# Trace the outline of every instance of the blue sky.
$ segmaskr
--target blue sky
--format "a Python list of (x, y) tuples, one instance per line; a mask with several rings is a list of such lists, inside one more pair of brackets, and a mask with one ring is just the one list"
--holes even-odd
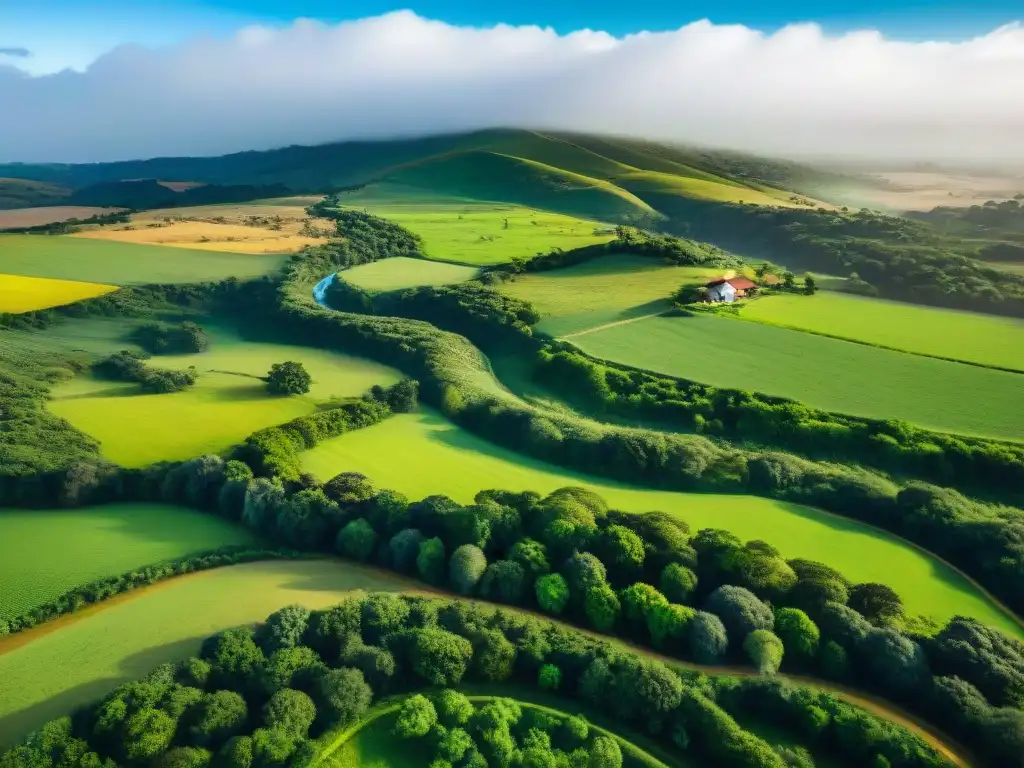
[(280, 25), (301, 16), (333, 22), (372, 16), (407, 7), (422, 16), (459, 25), (489, 26), (497, 23), (546, 25), (564, 33), (587, 27), (621, 35), (639, 31), (672, 29), (705, 17), (716, 23), (735, 23), (769, 31), (794, 22), (815, 21), (831, 33), (862, 28), (878, 29), (888, 37), (908, 39), (961, 39), (985, 33), (1005, 23), (1024, 18), (1022, 0), (864, 0), (809, 3), (805, 0), (666, 0), (626, 3), (621, 0), (516, 0), (512, 2), (469, 0), (189, 0), (170, 2), (163, 0), (43, 0), (0, 0), (0, 48), (27, 48), (33, 56), (0, 58), (37, 74), (68, 66), (81, 69), (101, 53), (127, 41), (149, 46), (167, 45), (201, 34), (226, 35), (244, 25), (254, 23)]

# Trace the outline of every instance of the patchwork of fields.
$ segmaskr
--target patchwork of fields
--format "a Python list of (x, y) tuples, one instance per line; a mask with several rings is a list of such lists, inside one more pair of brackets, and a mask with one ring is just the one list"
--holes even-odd
[(10, 313), (14, 314), (60, 306), (103, 295), (116, 290), (117, 286), (98, 283), (0, 274), (0, 313)]
[(717, 317), (651, 317), (574, 336), (573, 343), (597, 357), (721, 387), (740, 388), (793, 399), (825, 410), (880, 419), (901, 419), (933, 430), (1013, 440), (1024, 440), (1024, 410), (1019, 408), (1021, 385), (1019, 374), (944, 361), (857, 344), (787, 329)]
[(141, 677), (161, 663), (182, 660), (196, 653), (204, 637), (230, 627), (258, 621), (285, 605), (300, 603), (312, 609), (334, 605), (357, 590), (416, 592), (416, 585), (396, 575), (333, 560), (253, 562), (210, 570), (164, 582), (88, 616), (63, 621), (58, 631), (42, 632), (26, 644), (17, 644), (18, 636), (0, 639), (0, 750), (49, 720), (67, 714), (78, 706), (94, 701), (121, 683)]
[(155, 504), (115, 504), (78, 510), (0, 510), (0, 620), (17, 616), (79, 585), (146, 565), (224, 546), (255, 543), (258, 539), (248, 530), (221, 518), (187, 509)]
[(93, 216), (116, 211), (120, 209), (78, 206), (53, 206), (45, 207), (20, 208), (11, 210), (0, 210), (0, 229), (32, 227), (75, 219), (86, 219)]
[(982, 365), (1009, 368), (1024, 371), (1024, 321), (1019, 319), (936, 308), (828, 292), (820, 292), (813, 296), (787, 294), (763, 297), (742, 307), (740, 318), (844, 338), (925, 355), (957, 359)]
[(341, 196), (345, 206), (371, 213), (392, 220), (423, 238), (426, 257), (433, 259), (482, 266), (506, 262), (513, 258), (526, 258), (558, 248), (569, 250), (611, 240), (615, 236), (609, 226), (595, 221), (508, 204), (473, 201), (436, 195), (394, 199), (386, 186), (379, 190), (372, 188)]
[(482, 489), (532, 490), (544, 493), (572, 484), (595, 489), (612, 507), (632, 512), (659, 510), (680, 516), (694, 529), (706, 527), (726, 528), (745, 540), (761, 539), (778, 548), (786, 556), (824, 560), (855, 581), (876, 581), (892, 585), (903, 597), (909, 612), (944, 620), (956, 614), (971, 615), (1024, 639), (1024, 630), (970, 584), (963, 576), (928, 554), (887, 533), (807, 507), (750, 496), (695, 494), (647, 490), (565, 470), (500, 448), (461, 429), (431, 411), (396, 416), (380, 424), (329, 440), (304, 454), (302, 467), (324, 481), (344, 471), (363, 472), (379, 487), (398, 490), (413, 500), (440, 493), (466, 504)]
[(474, 278), (478, 273), (478, 269), (474, 267), (403, 257), (395, 257), (387, 259), (356, 266), (341, 273), (340, 277), (346, 282), (368, 292), (383, 292), (407, 289), (423, 286), (436, 286), (462, 282)]
[(234, 277), (241, 279), (258, 277), (276, 271), (284, 262), (284, 256), (219, 253), (182, 248), (172, 251), (160, 246), (86, 239), (75, 236), (0, 235), (0, 251), (3, 255), (3, 271), (7, 274), (113, 284), (122, 286), (155, 283), (196, 283)]
[[(104, 456), (124, 466), (137, 467), (164, 460), (183, 460), (205, 452), (218, 452), (238, 443), (254, 431), (306, 415), (332, 399), (361, 395), (375, 384), (388, 385), (401, 379), (397, 371), (365, 359), (310, 347), (245, 340), (225, 327), (209, 326), (210, 348), (201, 354), (155, 357), (150, 362), (157, 367), (180, 369), (195, 366), (199, 374), (197, 385), (173, 394), (141, 394), (136, 384), (111, 382), (83, 376), (55, 387), (49, 409), (100, 441)], [(259, 377), (265, 376), (272, 364), (289, 360), (301, 361), (314, 379), (310, 393), (295, 397), (272, 397)]]

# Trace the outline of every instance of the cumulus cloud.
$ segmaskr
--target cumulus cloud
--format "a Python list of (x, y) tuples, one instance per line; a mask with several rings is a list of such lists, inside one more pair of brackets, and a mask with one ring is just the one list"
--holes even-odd
[(20, 47), (0, 47), (0, 56), (5, 56), (23, 58), (31, 57), (31, 51), (26, 48)]
[(176, 154), (214, 154), (245, 149), (360, 138), (380, 138), (509, 126), (631, 134), (785, 155), (832, 154), (851, 156), (1021, 161), (1024, 155), (1024, 26), (1015, 23), (974, 39), (957, 42), (900, 42), (869, 30), (830, 37), (815, 25), (794, 25), (768, 35), (742, 26), (720, 26), (701, 20), (671, 32), (638, 34), (620, 38), (590, 30), (564, 35), (534, 27), (460, 28), (402, 12), (335, 25), (300, 20), (285, 28), (250, 27), (226, 39), (202, 38), (159, 51), (124, 45), (100, 57), (87, 70), (34, 77), (0, 63), (0, 160), (47, 161), (93, 161)]

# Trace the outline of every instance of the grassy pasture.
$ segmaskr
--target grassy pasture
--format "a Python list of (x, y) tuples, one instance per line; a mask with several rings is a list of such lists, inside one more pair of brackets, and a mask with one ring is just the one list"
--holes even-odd
[(424, 286), (436, 286), (468, 281), (477, 275), (478, 270), (474, 267), (403, 257), (396, 257), (357, 266), (341, 273), (340, 277), (350, 284), (369, 292), (386, 292)]
[[(244, 340), (227, 328), (207, 326), (211, 339), (210, 349), (202, 354), (154, 357), (151, 362), (158, 367), (183, 369), (194, 365), (199, 373), (198, 384), (184, 391), (170, 394), (140, 394), (136, 385), (103, 381), (85, 375), (55, 387), (49, 409), (100, 441), (104, 456), (124, 466), (136, 467), (162, 460), (183, 460), (208, 451), (216, 452), (234, 445), (255, 430), (307, 415), (334, 398), (360, 395), (375, 384), (388, 385), (401, 378), (395, 370), (364, 359), (315, 348)], [(301, 361), (313, 378), (313, 387), (307, 395), (287, 397), (270, 396), (259, 377), (264, 376), (272, 364), (287, 360)]]
[(945, 620), (958, 613), (977, 618), (1023, 638), (1024, 631), (957, 572), (930, 555), (882, 531), (807, 507), (750, 496), (695, 494), (648, 490), (572, 472), (504, 450), (457, 427), (431, 411), (418, 413), (396, 416), (383, 423), (324, 442), (304, 455), (302, 468), (326, 480), (343, 471), (361, 471), (380, 487), (395, 489), (414, 499), (442, 493), (466, 504), (482, 489), (534, 490), (543, 493), (568, 485), (584, 485), (603, 495), (612, 507), (632, 512), (660, 510), (679, 515), (695, 529), (706, 527), (727, 528), (745, 540), (762, 539), (774, 545), (788, 557), (819, 559), (839, 569), (856, 582), (876, 581), (892, 585), (903, 597), (910, 612)]
[[(484, 202), (425, 194), (421, 192), (410, 194), (404, 188), (385, 186), (381, 191), (372, 188), (341, 196), (344, 205), (389, 219), (421, 236), (427, 258), (481, 266), (502, 263), (516, 257), (526, 258), (558, 247), (568, 250), (611, 240), (615, 235), (609, 226), (594, 221), (508, 204)], [(505, 219), (509, 226), (504, 228)]]
[(325, 242), (322, 238), (306, 236), (300, 232), (306, 222), (323, 231), (335, 232), (334, 222), (307, 217), (305, 207), (320, 198), (314, 197), (272, 199), (238, 204), (217, 204), (146, 211), (132, 215), (130, 226), (118, 224), (87, 227), (74, 236), (81, 238), (140, 244), (158, 245), (211, 251), (256, 254), (276, 254), (296, 252), (305, 246)]
[(142, 503), (107, 505), (77, 510), (0, 510), (0, 619), (16, 616), (54, 598), (76, 586), (146, 565), (228, 545), (253, 543), (257, 538), (246, 529), (214, 516), (172, 506)]
[(0, 640), (0, 748), (7, 746), (42, 724), (102, 696), (121, 683), (144, 676), (160, 663), (182, 660), (196, 653), (204, 637), (230, 627), (263, 620), (268, 614), (288, 604), (299, 603), (315, 609), (337, 604), (355, 591), (410, 591), (410, 582), (392, 574), (334, 560), (258, 562), (220, 568), (166, 581), (93, 614), (60, 620), (50, 627), (55, 631), (38, 633), (28, 643), (20, 643), (17, 635)]
[(795, 203), (789, 201), (790, 193), (783, 193), (775, 190), (765, 191), (742, 185), (729, 179), (707, 175), (703, 177), (687, 175), (677, 175), (652, 171), (635, 171), (616, 178), (615, 183), (642, 198), (647, 192), (675, 194), (685, 197), (718, 202), (758, 204), (769, 206), (794, 207)]
[(514, 281), (497, 286), (501, 292), (531, 303), (543, 317), (538, 329), (555, 337), (633, 317), (665, 311), (671, 307), (670, 296), (685, 282), (704, 282), (722, 274), (720, 270), (666, 265), (657, 259), (625, 254), (613, 254), (562, 269), (521, 275)]
[(117, 286), (98, 283), (0, 274), (0, 313), (21, 313), (69, 304), (85, 299), (92, 298), (117, 290)]
[(112, 212), (120, 209), (96, 207), (74, 206), (54, 206), (46, 207), (19, 208), (8, 210), (0, 210), (0, 229), (30, 227), (65, 221), (72, 219), (85, 219), (95, 215)]
[(1024, 412), (1019, 407), (1022, 378), (1017, 374), (913, 355), (767, 325), (719, 317), (651, 317), (574, 336), (573, 343), (594, 356), (722, 387), (741, 388), (789, 398), (826, 410), (882, 419), (896, 418), (936, 430), (1014, 440), (1024, 439)]
[(1024, 321), (1019, 319), (928, 307), (830, 292), (821, 292), (813, 296), (786, 294), (763, 297), (744, 306), (741, 311), (741, 318), (763, 323), (841, 337), (920, 354), (957, 359), (976, 363), (1024, 370)]
[(10, 274), (123, 285), (154, 283), (191, 283), (222, 279), (233, 276), (241, 279), (258, 277), (277, 270), (285, 260), (282, 256), (217, 253), (183, 248), (171, 252), (165, 247), (144, 244), (109, 242), (72, 236), (0, 235), (0, 251), (3, 255), (3, 270)]
[(484, 201), (498, 201), (579, 216), (591, 216), (604, 220), (614, 220), (625, 215), (641, 213), (654, 214), (653, 209), (636, 195), (606, 180), (574, 172), (540, 162), (499, 152), (479, 151), (463, 151), (435, 157), (422, 162), (401, 167), (386, 177), (387, 181), (430, 190), (444, 194)]

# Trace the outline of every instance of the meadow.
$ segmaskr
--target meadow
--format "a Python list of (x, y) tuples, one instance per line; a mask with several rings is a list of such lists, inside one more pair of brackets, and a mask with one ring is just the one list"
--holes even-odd
[(378, 261), (360, 265), (344, 271), (339, 276), (346, 282), (368, 292), (386, 292), (424, 286), (446, 285), (471, 280), (479, 271), (474, 267), (403, 257), (393, 257)]
[(106, 505), (76, 510), (0, 510), (0, 619), (9, 619), (42, 604), (79, 585), (147, 565), (225, 546), (256, 543), (257, 537), (246, 529), (214, 516), (167, 505), (135, 503)]
[(1019, 407), (1021, 380), (1018, 374), (908, 354), (762, 324), (719, 317), (652, 317), (576, 335), (571, 341), (590, 355), (716, 386), (743, 389), (795, 399), (811, 407), (879, 419), (898, 419), (939, 431), (1012, 440), (1024, 440), (1024, 412)]
[(427, 258), (480, 266), (503, 263), (515, 258), (526, 258), (558, 248), (570, 250), (611, 240), (614, 236), (613, 228), (595, 221), (509, 204), (483, 202), (407, 191), (403, 188), (384, 185), (378, 189), (372, 187), (341, 196), (345, 206), (387, 218), (417, 234), (423, 239)]
[(857, 582), (877, 581), (891, 585), (903, 596), (909, 611), (943, 621), (957, 614), (972, 616), (1024, 639), (1024, 630), (960, 574), (931, 555), (887, 533), (856, 522), (807, 507), (752, 496), (696, 494), (648, 490), (568, 471), (500, 448), (461, 429), (429, 410), (418, 413), (398, 415), (379, 424), (329, 440), (303, 454), (303, 468), (325, 481), (343, 471), (363, 472), (381, 488), (395, 489), (413, 500), (440, 493), (466, 504), (482, 489), (533, 490), (543, 494), (568, 485), (582, 485), (597, 491), (612, 507), (631, 512), (659, 510), (681, 516), (694, 530), (706, 527), (726, 528), (745, 540), (761, 539), (778, 548), (786, 556), (822, 560)]
[(123, 285), (155, 283), (194, 283), (233, 277), (241, 279), (258, 277), (276, 271), (284, 262), (285, 256), (269, 255), (217, 253), (183, 248), (170, 252), (167, 248), (154, 245), (112, 242), (70, 236), (23, 235), (0, 235), (0, 251), (3, 255), (3, 269), (8, 274)]
[(813, 296), (786, 294), (762, 297), (743, 306), (740, 315), (742, 319), (849, 339), (919, 354), (955, 359), (989, 366), (1009, 368), (1024, 371), (1024, 320), (916, 305), (830, 292), (820, 292)]
[(715, 202), (742, 203), (770, 206), (795, 207), (795, 203), (789, 200), (791, 193), (766, 188), (756, 189), (725, 178), (706, 175), (677, 175), (652, 171), (635, 171), (623, 175), (614, 179), (617, 185), (643, 198), (644, 193), (674, 194), (686, 197)]
[(121, 683), (145, 676), (158, 664), (182, 660), (196, 653), (204, 637), (230, 627), (262, 620), (270, 613), (286, 605), (300, 603), (312, 609), (334, 605), (355, 591), (410, 591), (410, 582), (399, 576), (335, 560), (263, 561), (226, 567), (180, 577), (134, 593), (131, 598), (85, 616), (72, 616), (38, 628), (29, 639), (16, 635), (0, 639), (0, 748), (7, 746), (49, 720), (67, 714), (76, 707), (94, 701)]
[(514, 281), (501, 284), (498, 288), (502, 293), (527, 301), (543, 316), (537, 329), (552, 336), (561, 336), (613, 322), (671, 309), (671, 295), (683, 284), (689, 282), (705, 282), (721, 275), (721, 270), (668, 265), (657, 259), (626, 254), (612, 254), (562, 269), (520, 275)]
[[(183, 460), (205, 452), (223, 451), (259, 429), (309, 414), (334, 399), (361, 395), (375, 384), (388, 385), (401, 379), (397, 371), (369, 360), (326, 350), (286, 344), (245, 340), (230, 328), (205, 325), (210, 338), (210, 349), (200, 354), (156, 357), (150, 362), (157, 367), (183, 369), (194, 365), (199, 375), (197, 384), (185, 390), (170, 394), (140, 394), (136, 384), (104, 381), (85, 375), (55, 386), (48, 408), (100, 442), (104, 456), (123, 466), (138, 467), (162, 460)], [(269, 395), (262, 378), (273, 364), (288, 360), (301, 361), (313, 378), (313, 386), (307, 395), (283, 397)]]
[(158, 245), (211, 251), (255, 254), (293, 253), (306, 246), (325, 242), (322, 238), (302, 234), (303, 226), (308, 224), (325, 233), (335, 233), (333, 222), (307, 217), (304, 207), (317, 201), (319, 197), (298, 197), (294, 198), (279, 198), (236, 204), (217, 204), (153, 210), (132, 214), (130, 225), (118, 224), (86, 227), (74, 236), (80, 238), (139, 244)]
[(99, 283), (74, 281), (48, 278), (27, 277), (18, 275), (0, 274), (0, 313), (10, 313), (14, 314), (60, 306), (95, 297), (117, 290), (117, 286)]

